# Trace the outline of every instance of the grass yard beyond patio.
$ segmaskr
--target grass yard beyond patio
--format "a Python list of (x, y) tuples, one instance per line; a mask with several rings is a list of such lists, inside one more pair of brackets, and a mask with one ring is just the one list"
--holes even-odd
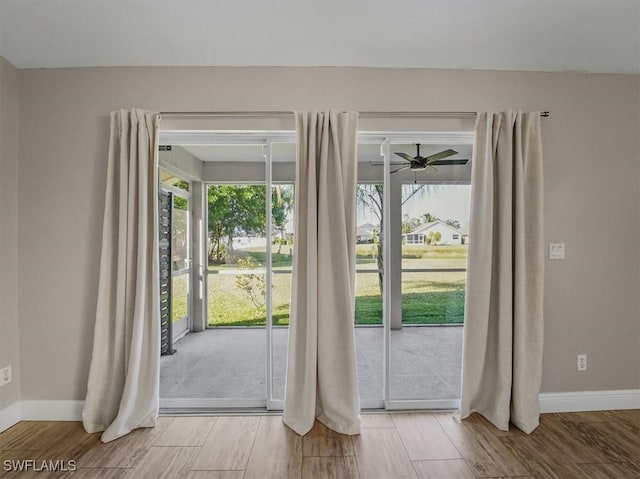
[[(459, 324), (463, 322), (466, 272), (422, 272), (418, 273), (402, 273), (402, 315), (404, 324)], [(243, 272), (234, 264), (210, 265), (208, 279), (208, 326), (260, 326), (266, 323), (265, 309), (258, 309), (252, 302), (248, 294), (236, 285), (236, 275)], [(374, 245), (369, 244), (357, 246), (357, 268), (373, 270), (356, 274), (356, 285), (355, 324), (382, 325), (382, 303), (378, 283), (377, 265)], [(425, 246), (403, 246), (403, 268), (466, 268), (467, 246)], [(273, 325), (288, 325), (291, 288), (291, 264), (290, 245), (282, 246), (280, 254), (273, 253)], [(179, 314), (186, 314), (186, 276), (174, 279), (174, 292), (178, 301), (174, 301), (174, 320), (180, 319)], [(252, 256), (262, 267), (265, 262), (265, 249), (236, 250), (236, 257)]]
[[(466, 272), (425, 273), (404, 273), (402, 288), (402, 320), (404, 324), (459, 324), (463, 322)], [(209, 326), (263, 326), (267, 320), (265, 312), (256, 308), (246, 293), (236, 286), (236, 273), (240, 272), (235, 264), (220, 265), (210, 265), (210, 270), (216, 273), (208, 275), (208, 304)], [(373, 270), (356, 274), (356, 305), (355, 324), (382, 325), (382, 300), (380, 294), (374, 245), (366, 244), (357, 247), (357, 268)], [(465, 268), (467, 246), (428, 246), (403, 246), (403, 268)], [(273, 325), (288, 326), (291, 291), (291, 270), (292, 257), (289, 253), (290, 245), (282, 246), (280, 254), (274, 253), (272, 258), (274, 270), (273, 281)], [(262, 266), (265, 261), (265, 249), (236, 250), (236, 257), (251, 256)]]

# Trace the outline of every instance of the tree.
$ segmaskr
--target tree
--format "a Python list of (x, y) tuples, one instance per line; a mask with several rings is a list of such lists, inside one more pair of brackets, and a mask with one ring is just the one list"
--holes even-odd
[(433, 245), (435, 246), (440, 241), (442, 236), (440, 231), (433, 232), (432, 230), (427, 237), (427, 242), (429, 245)]
[(213, 185), (208, 188), (208, 214), (210, 246), (209, 251), (209, 260), (216, 263), (224, 263), (233, 258), (233, 237), (241, 233), (250, 233), (263, 234), (265, 222), (265, 187), (260, 185)]
[(447, 219), (446, 222), (446, 224), (455, 228), (458, 229), (460, 228), (460, 224), (459, 220), (455, 219)]
[(415, 229), (422, 224), (423, 224), (421, 220), (417, 218), (411, 218), (404, 221), (403, 220), (402, 227), (402, 234), (406, 234), (409, 233)]
[(379, 286), (381, 294), (383, 290), (383, 275), (381, 271), (383, 271), (383, 213), (383, 185), (379, 184), (358, 184), (356, 194), (357, 204), (359, 208), (369, 211), (377, 218), (379, 225), (377, 236), (377, 259)]
[(432, 213), (427, 212), (420, 217), (422, 218), (424, 224), (436, 221), (439, 219), (431, 214)]
[[(384, 268), (383, 259), (383, 206), (383, 185), (379, 184), (358, 184), (356, 192), (357, 203), (358, 207), (373, 214), (377, 219), (379, 223), (377, 249), (377, 259), (379, 286), (381, 295), (383, 291), (383, 272)], [(401, 203), (403, 205), (417, 194), (421, 194), (432, 191), (435, 185), (417, 184), (410, 186)]]
[[(257, 274), (249, 272), (250, 273), (238, 274), (235, 277), (236, 286), (247, 295), (253, 304), (257, 312), (264, 312), (266, 303), (266, 283), (264, 274)], [(240, 258), (237, 263), (239, 268), (243, 270), (254, 270), (259, 267), (258, 262), (250, 255), (245, 258)]]
[(289, 214), (292, 210), (294, 205), (294, 192), (293, 185), (274, 185), (272, 193), (272, 212), (273, 224), (280, 235), (281, 239), (285, 239), (285, 227)]
[[(266, 190), (264, 185), (210, 185), (208, 192), (209, 260), (214, 263), (225, 263), (234, 259), (233, 248), (233, 238), (242, 234), (249, 234), (264, 235), (266, 223), (266, 201), (265, 194)], [(293, 191), (291, 186), (285, 185), (276, 185), (272, 191), (272, 211), (273, 223), (277, 229), (283, 228), (293, 203)]]

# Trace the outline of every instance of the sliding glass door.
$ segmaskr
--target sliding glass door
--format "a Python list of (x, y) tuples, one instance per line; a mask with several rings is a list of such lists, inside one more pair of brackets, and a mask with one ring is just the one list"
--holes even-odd
[[(174, 316), (188, 326), (191, 299), (203, 313), (205, 330), (188, 335), (175, 346), (179, 354), (162, 359), (172, 373), (168, 405), (179, 407), (282, 409), (284, 403), (295, 234), (295, 136), (291, 133), (204, 132), (201, 140), (189, 133), (190, 144), (172, 147), (174, 157), (186, 158), (189, 164), (200, 162), (198, 181), (178, 192), (174, 208), (177, 220), (174, 238)], [(358, 154), (355, 313), (352, 319), (355, 335), (358, 382), (362, 408), (391, 409), (457, 407), (460, 377), (462, 325), (464, 303), (470, 164), (398, 171), (401, 159), (395, 153), (409, 154), (420, 141), (425, 154), (449, 148), (461, 151), (456, 158), (471, 156), (472, 135), (390, 133), (382, 135), (361, 133)], [(193, 229), (203, 245), (197, 268), (192, 268), (189, 233)], [(191, 222), (192, 209), (203, 212)]]

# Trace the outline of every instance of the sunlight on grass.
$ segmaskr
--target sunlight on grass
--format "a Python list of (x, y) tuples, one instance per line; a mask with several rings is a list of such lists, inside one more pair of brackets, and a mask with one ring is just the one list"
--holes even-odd
[[(402, 288), (402, 312), (404, 324), (459, 324), (463, 322), (466, 274), (462, 272), (439, 272), (435, 273), (404, 273)], [(219, 272), (208, 276), (208, 321), (210, 326), (260, 326), (266, 323), (266, 311), (256, 309), (249, 297), (238, 288), (235, 280), (236, 276), (231, 270), (238, 270), (235, 264), (210, 265), (210, 269)], [(466, 246), (420, 246), (403, 246), (403, 268), (466, 268)], [(379, 289), (377, 272), (356, 274), (355, 324), (382, 324), (382, 300)], [(288, 325), (291, 288), (291, 273), (273, 274), (273, 325)], [(377, 269), (377, 263), (375, 256), (376, 245), (367, 244), (357, 246), (357, 268), (362, 269)], [(290, 244), (281, 247), (281, 254), (274, 253), (273, 258), (274, 271), (286, 271), (292, 267), (292, 257), (289, 253)], [(263, 248), (236, 250), (236, 258), (251, 256), (264, 268), (265, 253)]]

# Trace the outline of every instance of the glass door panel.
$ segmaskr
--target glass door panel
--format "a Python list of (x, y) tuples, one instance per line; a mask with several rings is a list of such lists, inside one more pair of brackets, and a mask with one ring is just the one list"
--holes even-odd
[[(228, 407), (254, 407), (264, 404), (265, 392), (265, 331), (267, 302), (266, 275), (266, 188), (264, 182), (254, 183), (240, 183), (210, 184), (206, 188), (208, 233), (207, 238), (207, 308), (208, 330), (204, 332), (209, 336), (206, 358), (207, 364), (203, 366), (203, 380), (211, 384), (205, 394), (208, 399), (231, 400)], [(264, 171), (264, 160), (255, 148), (249, 148), (241, 166), (256, 171)]]
[(392, 253), (400, 267), (400, 294), (392, 299), (392, 307), (400, 317), (390, 330), (390, 367), (389, 388), (391, 400), (412, 401), (427, 401), (419, 407), (441, 404), (459, 398), (462, 350), (462, 330), (466, 276), (466, 228), (469, 216), (469, 185), (403, 184), (401, 186), (401, 231), (396, 233)]
[[(272, 273), (272, 296), (271, 309), (273, 325), (271, 333), (271, 362), (272, 380), (271, 399), (276, 405), (284, 400), (284, 392), (287, 364), (287, 355), (289, 331), (289, 323), (291, 311), (291, 283), (293, 260), (294, 228), (294, 206), (295, 196), (293, 183), (280, 183), (272, 186), (271, 193), (272, 231), (271, 257)], [(290, 164), (292, 177), (295, 173), (295, 166)], [(279, 163), (280, 171), (284, 166), (282, 159)]]
[[(361, 408), (381, 408), (383, 399), (384, 339), (382, 297), (382, 282), (384, 267), (382, 259), (382, 245), (380, 240), (383, 198), (384, 191), (382, 184), (360, 182), (357, 186), (356, 237), (355, 322), (356, 358)], [(358, 177), (374, 177), (382, 175), (382, 169), (371, 165), (366, 161), (360, 161), (358, 165)], [(362, 155), (367, 149), (361, 149)]]
[(191, 238), (190, 206), (188, 198), (174, 193), (173, 198), (172, 241), (172, 306), (173, 340), (177, 341), (187, 333), (189, 329), (190, 306), (191, 260), (190, 252)]
[(295, 216), (295, 191), (294, 187), (295, 175), (295, 143), (270, 143), (268, 147), (273, 175), (273, 183), (271, 189), (271, 232), (272, 236), (271, 247), (272, 284), (271, 295), (272, 328), (269, 332), (271, 353), (269, 374), (271, 382), (270, 395), (267, 401), (268, 408), (277, 410), (283, 408), (285, 388), (291, 301), (292, 273), (295, 236), (294, 226)]

